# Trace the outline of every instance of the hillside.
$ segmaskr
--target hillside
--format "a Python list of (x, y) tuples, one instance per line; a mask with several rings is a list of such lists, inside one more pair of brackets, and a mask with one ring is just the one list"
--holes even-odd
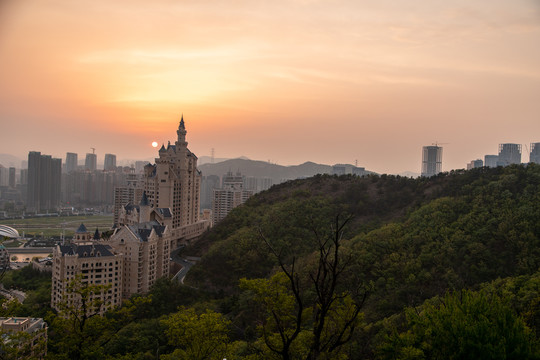
[[(501, 278), (523, 277), (521, 284), (528, 281), (528, 298), (519, 300), (522, 306), (538, 316), (538, 309), (530, 310), (531, 303), (540, 291), (539, 275), (540, 255), (540, 166), (530, 165), (454, 172), (431, 178), (408, 179), (397, 176), (341, 177), (325, 175), (284, 183), (254, 197), (243, 206), (236, 209), (220, 224), (211, 230), (191, 251), (203, 255), (201, 260), (191, 271), (187, 280), (190, 285), (214, 291), (229, 299), (237, 299), (241, 291), (238, 285), (241, 278), (268, 278), (278, 270), (276, 257), (271, 254), (269, 246), (278, 251), (285, 262), (309, 265), (316, 247), (315, 235), (328, 231), (336, 214), (353, 214), (353, 220), (346, 229), (343, 251), (352, 256), (343, 289), (363, 287), (370, 295), (362, 307), (370, 329), (356, 340), (369, 343), (385, 332), (384, 319), (393, 319), (403, 326), (403, 308), (422, 306), (425, 300), (445, 295), (446, 291), (467, 289), (478, 290)], [(244, 319), (245, 306), (234, 301), (227, 308), (233, 318)], [(364, 357), (376, 357), (378, 345), (369, 345), (361, 351)], [(518, 285), (512, 290), (519, 293), (524, 290)]]

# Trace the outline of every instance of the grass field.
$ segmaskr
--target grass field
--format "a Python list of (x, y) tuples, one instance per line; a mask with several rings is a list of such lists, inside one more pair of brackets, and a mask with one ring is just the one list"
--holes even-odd
[(21, 236), (25, 233), (25, 237), (29, 237), (42, 234), (46, 237), (55, 236), (60, 236), (64, 230), (64, 236), (71, 237), (82, 222), (87, 228), (91, 232), (95, 231), (96, 227), (103, 231), (110, 229), (113, 223), (113, 215), (104, 216), (100, 215), (95, 216), (72, 216), (48, 217), (21, 219), (9, 220), (0, 220), (0, 224), (6, 225), (12, 227), (18, 231)]

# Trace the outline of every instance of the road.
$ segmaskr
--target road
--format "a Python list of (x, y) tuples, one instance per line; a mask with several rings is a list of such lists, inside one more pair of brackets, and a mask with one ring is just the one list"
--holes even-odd
[(17, 299), (20, 303), (23, 303), (27, 295), (23, 292), (18, 290), (7, 290), (3, 288), (3, 285), (1, 290), (0, 288), (0, 294), (7, 298), (9, 300), (13, 299), (13, 298)]
[(185, 277), (190, 268), (194, 265), (194, 263), (189, 261), (184, 258), (180, 257), (179, 254), (183, 248), (183, 246), (171, 252), (171, 257), (172, 261), (182, 266), (182, 268), (178, 273), (174, 275), (173, 279), (175, 279), (179, 281), (179, 282), (183, 284), (184, 280)]

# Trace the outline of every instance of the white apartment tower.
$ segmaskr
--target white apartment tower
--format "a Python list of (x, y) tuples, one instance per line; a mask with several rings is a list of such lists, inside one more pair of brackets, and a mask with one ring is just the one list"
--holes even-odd
[(436, 175), (442, 171), (442, 147), (436, 145), (432, 146), (424, 146), (422, 156), (422, 163), (421, 176), (425, 176), (428, 177)]

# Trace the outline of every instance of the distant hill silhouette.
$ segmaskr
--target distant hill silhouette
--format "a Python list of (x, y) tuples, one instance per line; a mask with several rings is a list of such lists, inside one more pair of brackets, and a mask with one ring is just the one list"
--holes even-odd
[(9, 167), (13, 167), (20, 168), (22, 160), (21, 159), (10, 154), (0, 154), (0, 165), (1, 165), (7, 168)]
[(313, 176), (317, 174), (332, 174), (332, 166), (313, 163), (314, 162), (306, 162), (300, 165), (286, 166), (278, 165), (263, 161), (259, 161), (239, 158), (240, 159), (232, 159), (212, 164), (206, 163), (198, 166), (199, 170), (202, 172), (203, 176), (216, 175), (220, 177), (230, 171), (235, 172), (240, 171), (242, 175), (249, 177), (267, 177), (273, 179), (274, 183), (278, 183), (282, 181)]

